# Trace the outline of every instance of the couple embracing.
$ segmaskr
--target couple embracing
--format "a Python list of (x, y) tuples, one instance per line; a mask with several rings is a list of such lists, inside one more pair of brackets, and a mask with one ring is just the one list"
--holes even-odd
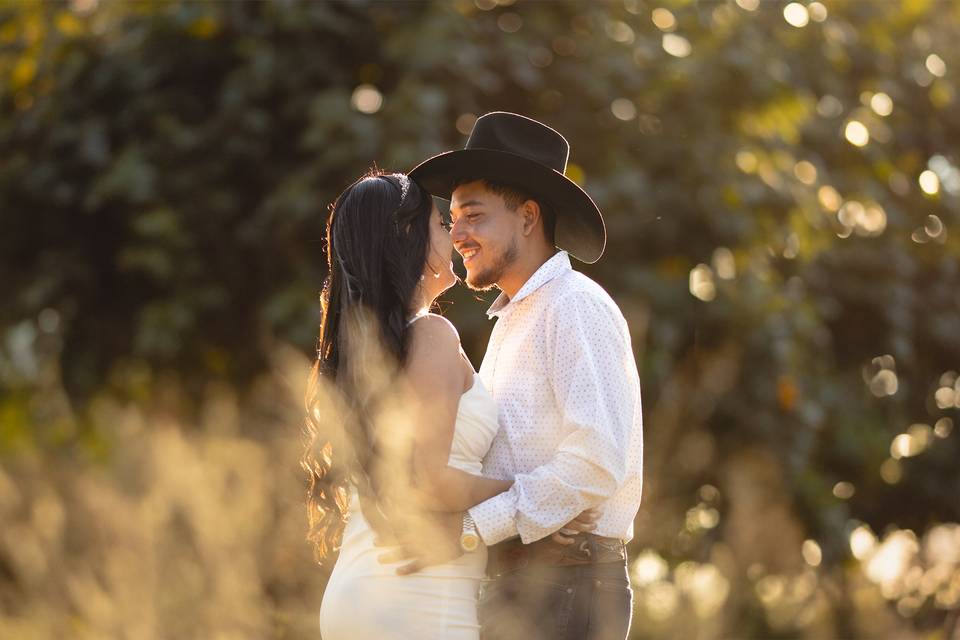
[[(345, 461), (316, 437), (305, 459), (311, 476), (310, 503), (314, 538), (327, 553), (342, 532), (342, 546), (321, 604), (320, 625), (324, 640), (353, 640), (365, 638), (622, 639), (628, 634), (632, 605), (626, 550), (641, 497), (642, 439), (640, 385), (627, 324), (616, 304), (598, 284), (571, 268), (570, 256), (590, 264), (600, 259), (607, 238), (600, 211), (588, 195), (564, 175), (570, 146), (557, 131), (521, 115), (494, 111), (477, 120), (465, 148), (431, 157), (408, 174), (367, 174), (344, 191), (333, 205), (327, 227), (328, 267), (316, 371), (335, 383), (350, 366), (343, 319), (360, 307), (372, 317), (383, 346), (399, 364), (412, 393), (421, 400), (412, 435), (412, 492), (426, 497), (434, 526), (430, 544), (416, 544), (426, 533), (392, 525), (390, 511), (378, 508), (377, 483), (370, 481), (377, 435), (362, 425), (345, 425), (354, 455)], [(487, 314), (497, 319), (478, 373), (462, 351), (456, 329), (443, 317), (428, 312), (439, 295), (458, 281), (450, 261), (454, 249), (462, 256), (469, 288), (501, 290)], [(431, 196), (450, 200), (450, 219), (443, 219)]]

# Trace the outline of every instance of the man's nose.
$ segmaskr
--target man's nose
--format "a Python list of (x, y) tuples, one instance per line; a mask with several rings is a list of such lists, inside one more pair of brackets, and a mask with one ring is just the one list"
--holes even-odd
[(464, 240), (467, 236), (465, 232), (465, 226), (463, 222), (463, 218), (452, 221), (450, 232), (451, 237), (455, 244), (455, 246)]

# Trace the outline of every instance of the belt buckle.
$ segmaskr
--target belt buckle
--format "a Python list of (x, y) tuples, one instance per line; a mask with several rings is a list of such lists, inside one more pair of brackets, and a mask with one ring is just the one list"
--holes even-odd
[(550, 544), (554, 552), (552, 555), (556, 563), (560, 566), (564, 566), (584, 564), (588, 564), (594, 561), (593, 552), (591, 548), (590, 539), (583, 534), (578, 534), (578, 539), (572, 544), (564, 546), (552, 541)]
[(577, 550), (584, 556), (586, 560), (591, 560), (592, 553), (589, 542), (589, 539), (585, 539), (577, 545)]

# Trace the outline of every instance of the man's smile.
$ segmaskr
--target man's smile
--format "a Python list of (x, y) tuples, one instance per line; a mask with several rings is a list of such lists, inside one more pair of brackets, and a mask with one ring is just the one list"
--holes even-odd
[(480, 249), (475, 247), (467, 248), (458, 250), (463, 259), (465, 265), (473, 259), (480, 251)]

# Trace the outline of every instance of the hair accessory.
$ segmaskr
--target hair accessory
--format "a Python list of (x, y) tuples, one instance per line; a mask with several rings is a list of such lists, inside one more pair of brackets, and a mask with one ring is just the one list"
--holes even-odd
[(401, 196), (400, 201), (398, 208), (403, 206), (404, 203), (410, 188), (410, 179), (407, 175), (400, 173), (394, 175), (397, 179), (400, 185), (401, 192)]
[[(409, 193), (411, 181), (407, 175), (402, 173), (396, 173), (389, 176), (396, 179), (400, 187), (400, 200), (395, 215), (403, 206), (408, 193)], [(400, 235), (400, 225), (399, 220), (395, 217), (394, 222), (396, 233)]]

